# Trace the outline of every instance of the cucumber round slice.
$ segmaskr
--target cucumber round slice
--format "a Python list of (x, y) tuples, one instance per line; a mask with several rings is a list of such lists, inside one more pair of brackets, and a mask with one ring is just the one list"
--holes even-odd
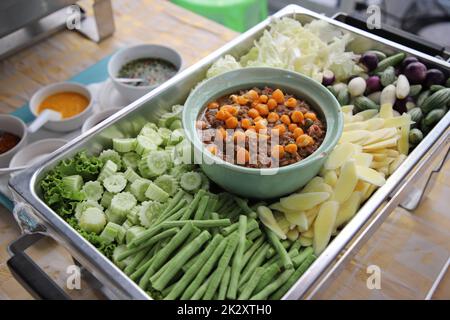
[(139, 135), (143, 135), (145, 136), (148, 130), (158, 131), (158, 126), (154, 123), (148, 122), (142, 127), (139, 133)]
[(120, 228), (122, 228), (121, 226), (112, 222), (108, 222), (105, 227), (101, 233), (99, 237), (104, 243), (109, 244), (111, 243), (117, 238)]
[(151, 181), (146, 179), (137, 179), (131, 184), (130, 188), (130, 192), (135, 196), (137, 200), (141, 202), (146, 200), (145, 192), (146, 192)]
[(113, 161), (109, 160), (107, 160), (102, 169), (98, 177), (99, 182), (100, 181), (103, 181), (105, 178), (114, 174), (118, 171), (118, 167)]
[(105, 226), (106, 224), (106, 219), (105, 215), (102, 210), (101, 210), (97, 208), (87, 208), (81, 215), (79, 221), (79, 226), (84, 230), (88, 232), (92, 232), (97, 234), (101, 232)]
[(124, 153), (133, 151), (135, 149), (136, 145), (136, 138), (116, 138), (114, 139), (113, 140), (113, 148), (118, 152)]
[(131, 242), (135, 237), (144, 231), (146, 229), (141, 226), (133, 226), (129, 228), (128, 228), (126, 232), (126, 242), (127, 244)]
[(114, 196), (114, 194), (107, 191), (105, 191), (101, 199), (100, 204), (105, 208), (109, 208), (111, 203), (111, 201)]
[(159, 135), (157, 131), (159, 129), (155, 129), (147, 127), (141, 131), (141, 135), (147, 137), (151, 142), (157, 146), (161, 145), (163, 142), (163, 138)]
[(86, 200), (88, 201), (83, 201), (78, 203), (75, 208), (75, 212), (74, 214), (78, 221), (84, 211), (89, 208), (97, 208), (102, 211), (103, 211), (103, 206), (101, 205), (96, 201), (90, 200)]
[(165, 145), (169, 142), (172, 132), (171, 130), (167, 128), (162, 127), (158, 129), (158, 133), (160, 137), (161, 137), (163, 141), (162, 144)]
[(124, 173), (124, 177), (130, 182), (132, 183), (133, 182), (136, 180), (141, 178), (132, 168), (128, 168)]
[(170, 124), (169, 129), (172, 130), (181, 129), (182, 127), (182, 123), (180, 119), (178, 119), (174, 121)]
[(127, 152), (129, 153), (125, 153), (122, 157), (122, 162), (124, 167), (126, 168), (130, 168), (134, 170), (136, 170), (138, 165), (138, 163), (141, 158), (137, 153), (133, 152)]
[(169, 175), (165, 174), (160, 176), (156, 179), (154, 183), (159, 187), (162, 189), (171, 196), (175, 194), (178, 190), (178, 184), (177, 179)]
[(95, 201), (97, 201), (101, 199), (103, 195), (104, 190), (103, 187), (99, 181), (89, 181), (84, 184), (82, 190), (85, 194), (87, 199)]
[[(111, 213), (122, 217), (126, 217), (127, 212), (131, 210), (137, 203), (136, 199), (131, 193), (127, 192), (123, 192), (115, 195), (111, 201), (111, 204), (109, 209)], [(112, 221), (115, 222), (117, 221)]]
[(197, 172), (187, 172), (182, 175), (180, 181), (180, 186), (185, 190), (189, 192), (197, 190), (201, 186), (202, 182), (202, 178), (200, 174)]
[(138, 165), (141, 175), (146, 178), (151, 178), (156, 177), (165, 173), (169, 166), (168, 165), (170, 161), (170, 157), (166, 152), (162, 151), (153, 151), (148, 154), (142, 158)]
[(117, 170), (120, 170), (122, 166), (122, 161), (120, 156), (118, 152), (114, 150), (110, 149), (106, 149), (108, 150), (103, 150), (99, 156), (99, 159), (102, 160), (103, 163), (105, 163), (109, 160), (113, 162), (117, 165)]
[(153, 150), (157, 150), (157, 145), (148, 137), (143, 135), (139, 135), (137, 138), (137, 142), (135, 150), (139, 155), (143, 155)]
[(145, 196), (149, 199), (154, 200), (160, 202), (164, 202), (168, 200), (169, 196), (170, 195), (163, 190), (164, 189), (159, 188), (156, 184), (152, 183), (150, 183), (145, 193)]
[(114, 193), (118, 193), (122, 191), (126, 186), (127, 185), (127, 181), (123, 174), (114, 174), (104, 179), (103, 183), (105, 188), (108, 192)]

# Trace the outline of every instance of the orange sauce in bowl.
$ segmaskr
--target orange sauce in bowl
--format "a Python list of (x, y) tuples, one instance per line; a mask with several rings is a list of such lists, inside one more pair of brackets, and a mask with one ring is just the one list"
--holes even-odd
[(45, 98), (39, 106), (37, 112), (40, 113), (46, 109), (50, 109), (61, 113), (63, 119), (71, 118), (79, 114), (84, 111), (89, 104), (89, 100), (83, 95), (79, 93), (73, 92), (61, 92), (49, 96)]

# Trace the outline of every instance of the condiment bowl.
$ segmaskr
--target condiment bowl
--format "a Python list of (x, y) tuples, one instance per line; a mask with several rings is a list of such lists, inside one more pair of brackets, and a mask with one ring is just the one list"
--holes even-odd
[(149, 86), (135, 86), (126, 83), (120, 82), (116, 79), (121, 68), (127, 63), (134, 60), (144, 58), (157, 58), (171, 63), (176, 67), (178, 72), (182, 67), (182, 59), (179, 53), (173, 49), (161, 45), (149, 44), (141, 44), (123, 48), (115, 53), (111, 58), (108, 64), (108, 73), (117, 91), (125, 97), (131, 102), (141, 97), (159, 85), (160, 84)]
[(25, 123), (19, 118), (11, 115), (1, 114), (0, 117), (0, 129), (5, 132), (11, 133), (21, 138), (17, 145), (16, 145), (5, 153), (0, 154), (0, 168), (7, 167), (11, 158), (26, 144), (27, 138), (27, 128)]
[(86, 97), (89, 102), (88, 106), (80, 113), (72, 117), (56, 121), (49, 121), (43, 126), (46, 128), (53, 131), (64, 132), (69, 132), (80, 128), (92, 112), (94, 102), (91, 93), (87, 87), (79, 83), (67, 82), (59, 82), (43, 87), (34, 93), (29, 103), (30, 110), (37, 118), (38, 114), (38, 109), (41, 103), (50, 95), (62, 92), (73, 92), (78, 93)]
[[(343, 129), (343, 115), (339, 104), (335, 97), (323, 86), (319, 82), (298, 73), (274, 68), (244, 68), (221, 74), (202, 83), (191, 92), (184, 106), (182, 120), (188, 139), (192, 142), (197, 161), (201, 159), (201, 167), (205, 174), (220, 186), (229, 191), (245, 197), (261, 199), (270, 199), (291, 193), (303, 186), (318, 173), (327, 157), (339, 140)], [(306, 101), (326, 122), (327, 130), (324, 140), (317, 150), (308, 157), (296, 163), (276, 168), (250, 168), (233, 164), (225, 161), (209, 152), (201, 141), (196, 128), (196, 121), (206, 105), (210, 102), (225, 95), (254, 87), (262, 88), (266, 86), (280, 89)]]

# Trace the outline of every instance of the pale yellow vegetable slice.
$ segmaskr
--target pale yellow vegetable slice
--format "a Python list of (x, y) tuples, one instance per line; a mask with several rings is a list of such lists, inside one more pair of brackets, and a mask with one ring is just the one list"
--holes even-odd
[(301, 236), (300, 235), (299, 239), (298, 239), (302, 247), (308, 247), (312, 245), (313, 243), (313, 239), (311, 238), (309, 238)]
[(348, 143), (344, 143), (337, 145), (330, 154), (329, 156), (325, 162), (324, 167), (328, 170), (333, 170), (338, 168), (342, 166), (346, 161), (352, 157), (355, 151), (355, 149), (352, 144)]
[(317, 186), (322, 184), (324, 183), (324, 179), (322, 177), (318, 176), (312, 178), (303, 188), (301, 191), (303, 193), (313, 192), (313, 190), (315, 190)]
[(373, 157), (373, 161), (383, 161), (387, 159), (388, 157), (386, 153), (373, 153), (371, 154)]
[(401, 116), (388, 119), (385, 119), (384, 127), (386, 128), (393, 127), (400, 127), (413, 124), (414, 122), (411, 121), (410, 118), (409, 114), (406, 114), (406, 113)]
[(313, 238), (314, 236), (314, 228), (312, 227), (310, 228), (305, 232), (301, 233), (301, 237), (302, 236), (310, 238)]
[(358, 153), (354, 155), (353, 158), (355, 160), (355, 164), (363, 166), (368, 167), (370, 166), (374, 158), (372, 154), (366, 153)]
[(375, 169), (375, 170), (380, 169), (384, 167), (389, 167), (387, 166), (391, 165), (389, 164), (395, 160), (392, 158), (386, 158), (386, 160), (382, 161), (373, 161), (370, 166), (370, 168)]
[(386, 153), (388, 157), (393, 157), (395, 158), (399, 156), (401, 154), (396, 150), (390, 149), (386, 149), (385, 152)]
[(321, 203), (328, 199), (330, 196), (330, 194), (326, 192), (311, 192), (309, 193), (293, 194), (289, 196), (281, 198), (280, 202), (283, 207), (289, 210), (302, 211), (308, 210)]
[(291, 224), (285, 217), (285, 213), (280, 219), (276, 219), (277, 223), (281, 230), (282, 230), (283, 234), (288, 234), (286, 233), (290, 230), (290, 226)]
[[(344, 124), (343, 131), (350, 131), (361, 130), (365, 130), (367, 127), (367, 123), (364, 121), (357, 121), (357, 122), (353, 122), (346, 124)], [(354, 119), (352, 120), (354, 121)]]
[(360, 179), (355, 187), (355, 191), (358, 191), (362, 193), (360, 194), (365, 194), (365, 193), (369, 188), (372, 185), (369, 183), (361, 180)]
[(386, 177), (388, 174), (389, 176), (389, 167), (387, 166), (379, 168), (378, 167), (377, 171), (382, 174)]
[(287, 239), (291, 240), (289, 241), (294, 241), (298, 239), (299, 235), (299, 231), (296, 229), (291, 229), (293, 230), (289, 230), (286, 235), (287, 235)]
[(344, 202), (340, 207), (338, 211), (334, 228), (337, 229), (352, 218), (359, 208), (362, 198), (362, 193), (358, 191), (354, 191), (347, 201)]
[(354, 105), (345, 105), (341, 107), (341, 111), (345, 113), (352, 113), (354, 108)]
[(393, 118), (394, 114), (393, 113), (393, 105), (389, 103), (385, 103), (380, 106), (380, 118), (387, 119)]
[[(401, 154), (408, 155), (409, 149), (409, 139), (410, 125), (406, 125), (401, 127), (401, 133), (400, 138), (398, 142), (398, 147), (397, 145), (398, 150)], [(410, 118), (410, 115), (409, 114), (406, 116)]]
[(278, 202), (271, 204), (269, 207), (270, 209), (282, 212), (284, 212), (285, 208), (282, 207), (280, 202)]
[(368, 189), (364, 194), (363, 197), (362, 201), (366, 201), (373, 193), (378, 187), (374, 185), (370, 185)]
[(373, 185), (380, 186), (384, 185), (385, 181), (385, 179), (382, 174), (373, 169), (361, 166), (356, 166), (356, 173), (358, 178)]
[(320, 205), (317, 206), (305, 212), (306, 215), (308, 220), (308, 228), (310, 228), (315, 220), (317, 216), (320, 209)]
[(389, 174), (391, 174), (395, 172), (395, 171), (401, 164), (406, 158), (407, 156), (403, 154), (400, 154), (389, 166)]
[(339, 209), (339, 203), (336, 201), (327, 201), (321, 205), (318, 215), (314, 223), (314, 232), (313, 245), (316, 256), (323, 252), (330, 240), (334, 227), (336, 219), (337, 214)]
[(354, 131), (350, 131), (346, 132), (346, 131), (343, 132), (339, 141), (340, 144), (345, 143), (361, 143), (363, 142), (370, 137), (370, 131), (364, 130), (356, 130)]
[(258, 216), (262, 223), (271, 230), (279, 237), (284, 240), (286, 237), (285, 233), (282, 230), (278, 224), (272, 212), (268, 207), (264, 206), (259, 206), (257, 209)]
[(395, 138), (392, 138), (385, 140), (372, 144), (363, 146), (363, 151), (368, 151), (377, 150), (385, 148), (393, 147), (397, 145), (398, 137), (393, 137)]
[(378, 110), (374, 109), (370, 109), (362, 111), (357, 114), (363, 121), (371, 119), (377, 116), (378, 112)]
[(351, 123), (353, 119), (353, 117), (351, 113), (343, 113), (343, 116), (344, 124)]
[(378, 130), (379, 129), (383, 128), (385, 122), (384, 119), (378, 118), (374, 118), (366, 121), (366, 129), (370, 131)]
[[(331, 187), (334, 187), (336, 183), (338, 178), (336, 172), (337, 171), (332, 170), (328, 170), (324, 175), (324, 180), (325, 184)], [(333, 191), (330, 187), (331, 191), (332, 193)]]
[(342, 203), (348, 199), (353, 191), (357, 183), (358, 179), (355, 162), (354, 160), (349, 160), (342, 166), (340, 174), (334, 188), (333, 200), (336, 200), (337, 202)]
[(389, 139), (396, 136), (397, 132), (396, 128), (383, 128), (385, 129), (380, 129), (372, 132), (369, 138), (364, 141), (363, 145), (367, 145), (374, 144), (374, 143)]
[(290, 211), (284, 213), (285, 217), (290, 224), (293, 224), (299, 226), (303, 226), (307, 225), (307, 218), (304, 212), (299, 212), (297, 213)]
[[(324, 182), (325, 183), (318, 184), (312, 187), (307, 191), (310, 192), (326, 192), (330, 194), (330, 198), (332, 196), (333, 192), (333, 188), (328, 184)], [(326, 177), (326, 174), (325, 175)]]

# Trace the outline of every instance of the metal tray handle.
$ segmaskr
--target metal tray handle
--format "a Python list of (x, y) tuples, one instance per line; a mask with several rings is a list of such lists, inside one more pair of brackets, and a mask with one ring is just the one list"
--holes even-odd
[(45, 235), (37, 233), (32, 234), (25, 234), (9, 245), (8, 250), (11, 256), (11, 257), (7, 262), (8, 267), (15, 278), (35, 299), (55, 300), (67, 300), (71, 299), (26, 253), (25, 252), (26, 249), (38, 241), (42, 239)]

